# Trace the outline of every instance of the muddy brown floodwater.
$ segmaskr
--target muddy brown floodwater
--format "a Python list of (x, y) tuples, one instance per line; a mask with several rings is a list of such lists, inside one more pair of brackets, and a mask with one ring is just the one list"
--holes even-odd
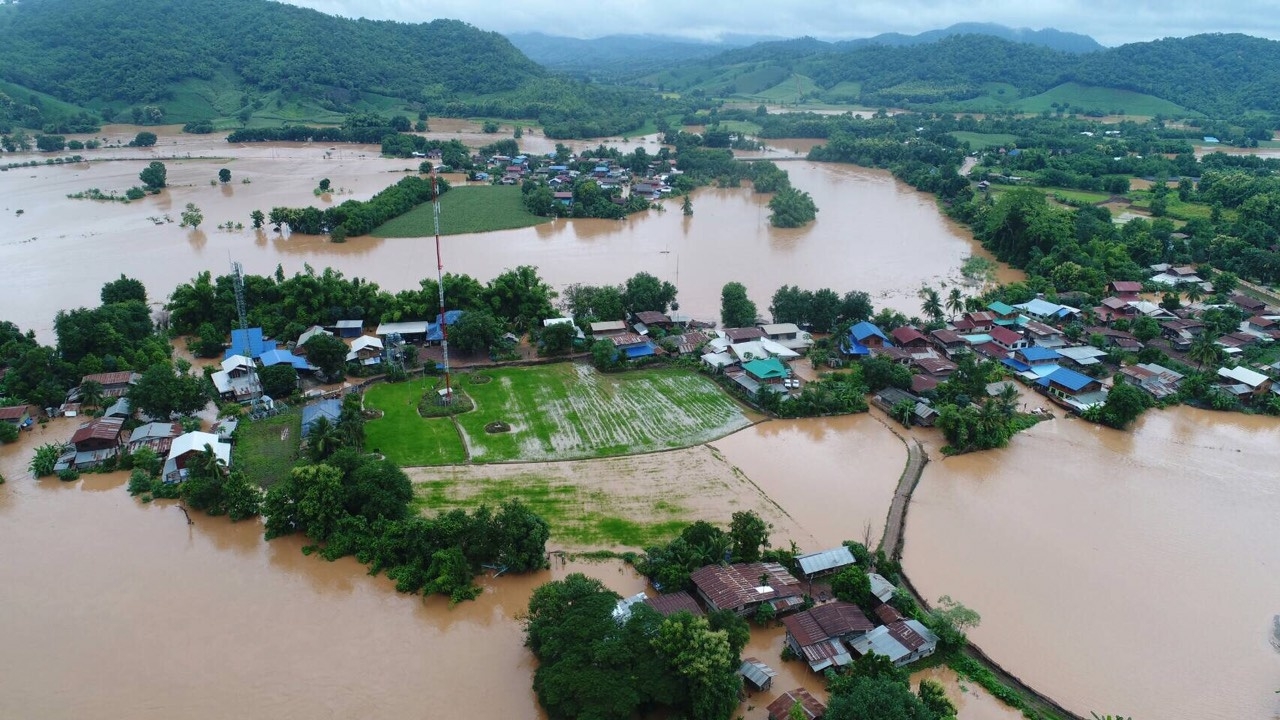
[[(329, 266), (373, 280), (392, 292), (410, 287), (434, 272), (429, 239), (355, 238), (337, 245), (321, 237), (217, 229), (228, 220), (248, 225), (250, 211), (278, 206), (321, 205), (366, 198), (403, 177), (414, 161), (378, 158), (376, 147), (311, 144), (233, 145), (205, 136), (165, 135), (154, 149), (121, 148), (92, 151), (92, 158), (120, 158), (112, 162), (21, 168), (0, 174), (4, 234), (0, 241), (0, 265), (24, 282), (24, 291), (5, 298), (3, 316), (51, 341), (52, 315), (60, 308), (96, 304), (100, 285), (124, 272), (143, 281), (155, 301), (204, 269), (224, 274), (233, 258), (252, 273), (271, 274), (279, 263), (287, 273)], [(820, 209), (817, 221), (801, 229), (774, 229), (768, 223), (767, 197), (744, 189), (702, 189), (693, 196), (695, 215), (687, 218), (675, 210), (645, 212), (622, 221), (562, 220), (519, 230), (445, 237), (443, 251), (446, 270), (488, 280), (509, 267), (532, 263), (555, 288), (575, 282), (615, 283), (643, 270), (678, 284), (682, 310), (701, 318), (717, 318), (722, 284), (734, 280), (745, 283), (764, 317), (773, 291), (783, 284), (869, 291), (876, 303), (919, 315), (918, 287), (960, 282), (959, 267), (965, 256), (984, 253), (967, 234), (936, 211), (933, 199), (896, 182), (885, 172), (803, 161), (783, 163), (796, 186), (811, 193)], [(167, 163), (169, 189), (130, 204), (69, 199), (65, 196), (92, 188), (121, 192), (138, 183), (137, 173), (153, 158)], [(202, 209), (205, 220), (199, 231), (180, 229), (175, 222), (189, 201)], [(323, 177), (339, 191), (320, 199), (311, 193)], [(228, 185), (209, 185), (221, 166), (232, 170)]]
[(1213, 413), (1182, 407), (1146, 413), (1132, 433), (1122, 433), (1070, 419), (1042, 423), (1015, 438), (1006, 449), (929, 463), (909, 511), (904, 563), (914, 583), (927, 599), (949, 594), (982, 613), (982, 623), (970, 636), (1009, 670), (1079, 713), (1114, 713), (1137, 719), (1280, 718), (1280, 657), (1270, 644), (1272, 617), (1280, 612), (1280, 472), (1280, 424), (1273, 418)]

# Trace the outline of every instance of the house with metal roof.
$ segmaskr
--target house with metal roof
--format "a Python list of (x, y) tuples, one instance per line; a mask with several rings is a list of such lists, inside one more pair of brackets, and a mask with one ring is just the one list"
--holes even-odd
[(1065, 362), (1081, 367), (1089, 367), (1099, 365), (1107, 355), (1106, 351), (1087, 345), (1078, 346), (1055, 348)]
[(1053, 349), (1036, 346), (1027, 346), (1014, 351), (1012, 355), (1002, 360), (1002, 364), (1011, 369), (1027, 380), (1033, 382), (1057, 370), (1062, 359), (1061, 355)]
[(778, 673), (765, 663), (754, 657), (746, 657), (739, 668), (739, 673), (745, 681), (759, 691), (769, 691), (773, 679)]
[(398, 322), (386, 322), (379, 324), (374, 335), (385, 338), (391, 335), (398, 335), (404, 342), (424, 341), (432, 323), (425, 320), (414, 320)]
[(1015, 324), (1018, 314), (1018, 310), (1014, 307), (1001, 301), (994, 301), (988, 305), (986, 309), (994, 316), (993, 322), (997, 325), (1006, 325)]
[(1042, 392), (1066, 407), (1078, 413), (1105, 402), (1107, 394), (1098, 380), (1069, 369), (1060, 367), (1052, 373), (1040, 378), (1036, 382)]
[(1154, 363), (1140, 363), (1122, 368), (1119, 373), (1124, 376), (1133, 384), (1147, 392), (1157, 400), (1161, 400), (1175, 395), (1184, 376), (1177, 372)]
[(742, 364), (743, 370), (757, 382), (763, 384), (779, 384), (790, 376), (791, 372), (782, 361), (774, 357), (770, 357), (747, 361)]
[(821, 720), (826, 712), (826, 706), (815, 698), (805, 688), (797, 688), (781, 695), (767, 706), (768, 720), (789, 720), (792, 716), (792, 709), (799, 704), (803, 713), (802, 717), (808, 720)]
[(1079, 309), (1057, 303), (1053, 303), (1039, 298), (1028, 301), (1014, 306), (1029, 316), (1043, 320), (1067, 320), (1079, 313)]
[(688, 592), (682, 590), (672, 593), (663, 593), (644, 599), (645, 604), (664, 616), (668, 616), (678, 612), (687, 612), (698, 617), (704, 614), (702, 609)]
[[(87, 375), (82, 378), (80, 385), (90, 382), (96, 382), (101, 386), (103, 398), (119, 398), (127, 394), (129, 390), (141, 378), (140, 374), (128, 371), (101, 373)], [(78, 401), (79, 395), (79, 388), (73, 388), (69, 396), (74, 396)]]
[(610, 336), (624, 334), (629, 332), (626, 322), (622, 320), (606, 321), (594, 322), (590, 324), (591, 333), (594, 340), (606, 339)]
[(846, 665), (852, 662), (853, 656), (847, 644), (871, 631), (875, 627), (855, 604), (841, 601), (816, 606), (811, 609), (783, 618), (783, 623), (786, 628), (786, 643), (799, 656), (805, 659), (813, 671), (820, 672), (829, 667)]
[(224, 465), (229, 466), (231, 462), (231, 445), (222, 441), (216, 434), (196, 431), (181, 435), (173, 440), (163, 470), (162, 476), (166, 482), (180, 482), (186, 478), (188, 463), (197, 455), (211, 448), (213, 453)]
[(841, 351), (846, 355), (854, 357), (863, 357), (871, 355), (873, 350), (877, 350), (886, 347), (893, 347), (893, 344), (885, 333), (876, 326), (866, 321), (861, 321), (850, 328), (848, 335), (841, 344)]
[(893, 342), (897, 347), (911, 349), (919, 349), (928, 347), (929, 341), (927, 337), (916, 328), (907, 326), (896, 328), (889, 333)]
[(340, 417), (342, 405), (341, 400), (330, 398), (303, 407), (301, 413), (302, 417), (301, 428), (302, 437), (308, 437), (317, 421), (323, 417), (331, 424), (336, 424)]
[(363, 331), (363, 319), (345, 319), (336, 321), (334, 329), (338, 337), (347, 338), (359, 337)]
[(759, 326), (765, 338), (786, 348), (793, 351), (804, 351), (812, 347), (814, 341), (810, 333), (802, 330), (794, 323), (775, 323), (771, 324), (763, 324)]
[(351, 342), (349, 351), (346, 357), (346, 362), (352, 362), (367, 366), (380, 364), (383, 356), (383, 342), (375, 336), (362, 336), (356, 338)]
[(798, 580), (779, 564), (770, 562), (766, 563), (742, 563), (730, 565), (707, 565), (693, 572), (691, 578), (697, 593), (707, 607), (712, 610), (728, 609), (740, 615), (745, 615), (755, 612), (761, 605), (769, 603), (778, 614), (797, 609), (803, 605), (803, 591)]
[(210, 378), (222, 399), (243, 403), (252, 401), (262, 396), (263, 390), (256, 373), (253, 360), (244, 355), (234, 355), (221, 362), (222, 369), (211, 374)]
[(316, 369), (310, 365), (305, 358), (300, 357), (287, 350), (277, 348), (268, 351), (260, 355), (258, 359), (261, 361), (264, 367), (270, 367), (276, 365), (289, 365), (300, 371), (308, 371)]
[(848, 547), (842, 545), (835, 548), (798, 556), (795, 559), (799, 566), (802, 576), (807, 579), (811, 579), (833, 573), (855, 564), (856, 560)]
[(876, 628), (850, 643), (852, 649), (862, 656), (873, 652), (888, 657), (895, 665), (900, 667), (933, 654), (937, 647), (939, 638), (921, 623), (913, 619), (896, 621)]
[(888, 580), (878, 573), (871, 572), (867, 574), (870, 583), (872, 595), (876, 597), (883, 603), (889, 602), (897, 592), (897, 588)]
[(167, 457), (173, 440), (182, 434), (182, 428), (179, 423), (167, 422), (153, 422), (135, 428), (128, 437), (126, 445), (128, 453), (135, 453), (144, 447), (151, 449), (159, 457)]
[(242, 355), (252, 358), (257, 358), (267, 351), (273, 350), (277, 347), (276, 343), (266, 340), (261, 327), (244, 329), (235, 328), (231, 332), (231, 345), (224, 353), (224, 360), (236, 355)]
[(1272, 389), (1272, 380), (1265, 375), (1241, 366), (1229, 368), (1225, 367), (1219, 369), (1217, 374), (1223, 383), (1219, 386), (1226, 391), (1239, 397), (1257, 396), (1264, 395)]
[(294, 348), (296, 352), (301, 352), (305, 355), (305, 344), (314, 337), (321, 335), (332, 335), (332, 333), (320, 326), (316, 325), (309, 328), (299, 335), (295, 343)]
[(604, 339), (612, 343), (615, 349), (615, 357), (620, 356), (625, 359), (634, 359), (653, 356), (658, 352), (656, 345), (647, 337), (634, 333), (627, 332), (608, 336)]
[(0, 408), (0, 422), (5, 422), (16, 426), (22, 428), (30, 427), (33, 422), (30, 405), (19, 405), (8, 407)]

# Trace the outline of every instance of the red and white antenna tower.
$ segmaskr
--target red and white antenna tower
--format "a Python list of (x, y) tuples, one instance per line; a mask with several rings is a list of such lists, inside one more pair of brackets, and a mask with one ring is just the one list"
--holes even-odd
[(452, 404), (453, 399), (451, 385), (448, 344), (448, 331), (447, 327), (443, 280), (443, 266), (441, 254), (440, 229), (440, 208), (436, 169), (433, 165), (431, 176), (431, 186), (432, 192), (434, 224), (440, 314), (440, 323), (442, 334), (442, 343), (445, 387), (444, 404)]

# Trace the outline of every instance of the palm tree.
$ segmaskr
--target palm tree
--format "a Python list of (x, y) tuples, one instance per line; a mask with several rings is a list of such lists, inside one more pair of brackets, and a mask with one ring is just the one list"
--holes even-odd
[(1002, 414), (1006, 418), (1011, 418), (1017, 408), (1018, 394), (1017, 388), (1012, 383), (1008, 383), (1003, 388), (996, 399)]
[(206, 444), (203, 449), (197, 452), (187, 463), (186, 467), (190, 475), (208, 479), (219, 478), (224, 475), (227, 463), (217, 456), (211, 445)]
[(1203, 290), (1200, 285), (1196, 283), (1191, 283), (1184, 292), (1188, 304), (1193, 304), (1203, 299)]
[(313, 460), (319, 462), (326, 459), (337, 450), (342, 441), (337, 428), (327, 417), (318, 417), (312, 424), (308, 436), (308, 447)]
[(964, 299), (959, 288), (953, 287), (950, 292), (946, 304), (946, 308), (953, 318), (963, 312), (965, 307)]
[(83, 406), (88, 407), (100, 408), (105, 398), (104, 389), (102, 384), (93, 380), (87, 380), (80, 385), (80, 398)]
[(944, 315), (942, 304), (939, 294), (935, 288), (925, 286), (919, 290), (918, 295), (922, 301), (922, 311), (935, 322), (940, 322)]
[(1197, 362), (1197, 370), (1202, 369), (1205, 364), (1215, 366), (1221, 363), (1223, 352), (1222, 347), (1217, 344), (1217, 339), (1208, 332), (1202, 332), (1192, 343), (1187, 353), (1187, 358)]

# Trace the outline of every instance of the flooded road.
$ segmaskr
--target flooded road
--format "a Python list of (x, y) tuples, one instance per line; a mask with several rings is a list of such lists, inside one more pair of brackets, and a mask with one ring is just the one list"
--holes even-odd
[[(247, 272), (266, 275), (282, 264), (286, 273), (327, 266), (370, 279), (391, 291), (408, 288), (435, 271), (429, 239), (356, 238), (336, 245), (321, 237), (255, 232), (248, 227), (250, 211), (278, 206), (323, 205), (368, 197), (403, 177), (415, 161), (377, 158), (377, 147), (288, 144), (234, 146), (208, 136), (165, 135), (155, 148), (84, 151), (87, 156), (119, 161), (16, 169), (0, 174), (4, 235), (0, 240), (0, 264), (24, 279), (26, 292), (7, 297), (0, 314), (51, 341), (52, 316), (58, 308), (96, 304), (100, 285), (124, 272), (143, 281), (155, 301), (203, 270), (226, 274), (231, 258), (242, 262)], [(518, 230), (446, 237), (443, 244), (446, 270), (486, 280), (515, 265), (532, 264), (557, 289), (573, 282), (617, 283), (642, 270), (678, 284), (681, 310), (707, 320), (718, 317), (720, 289), (728, 281), (744, 282), (764, 318), (773, 292), (783, 284), (870, 292), (877, 306), (891, 306), (910, 315), (919, 315), (918, 287), (960, 282), (959, 267), (965, 257), (981, 251), (966, 233), (937, 212), (933, 199), (896, 182), (885, 172), (801, 161), (784, 163), (795, 186), (811, 193), (820, 209), (817, 221), (801, 229), (776, 229), (768, 224), (767, 197), (747, 190), (703, 189), (693, 194), (694, 217), (683, 217), (673, 202), (665, 212), (651, 211), (621, 221), (561, 220)], [(153, 158), (167, 163), (169, 189), (129, 204), (68, 199), (66, 195), (94, 188), (121, 192), (138, 183), (137, 174)], [(202, 209), (206, 222), (196, 232), (176, 226), (181, 210), (189, 201)], [(321, 178), (329, 178), (337, 193), (319, 198), (312, 193)], [(210, 186), (222, 166), (233, 172), (230, 184)], [(227, 221), (244, 223), (242, 231), (217, 229)], [(550, 141), (526, 137), (525, 148)]]
[(982, 613), (982, 624), (970, 636), (1009, 670), (1077, 712), (1117, 713), (1137, 719), (1280, 718), (1280, 656), (1269, 644), (1273, 616), (1280, 612), (1280, 473), (1280, 424), (1274, 419), (1180, 408), (1147, 412), (1132, 433), (1121, 433), (1075, 420), (1047, 421), (1016, 437), (1007, 449), (947, 459), (934, 455), (915, 494), (908, 518), (904, 565), (921, 593), (932, 600), (946, 593)]

